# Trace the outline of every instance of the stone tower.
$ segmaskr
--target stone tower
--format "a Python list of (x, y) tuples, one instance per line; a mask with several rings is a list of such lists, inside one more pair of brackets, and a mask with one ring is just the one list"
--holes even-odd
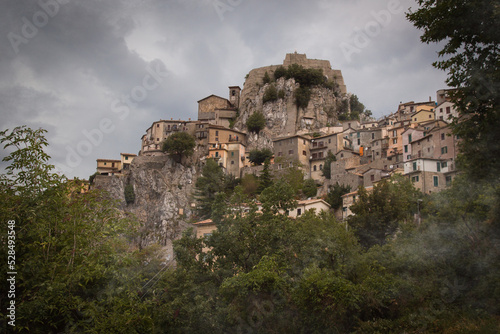
[(233, 108), (239, 108), (240, 101), (240, 97), (241, 89), (239, 86), (230, 86), (229, 89), (229, 100)]

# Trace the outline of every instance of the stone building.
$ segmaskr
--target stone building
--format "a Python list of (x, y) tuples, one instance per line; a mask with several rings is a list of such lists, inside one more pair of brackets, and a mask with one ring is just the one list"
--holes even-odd
[(310, 165), (309, 161), (310, 153), (310, 139), (307, 137), (299, 135), (273, 139), (274, 147), (274, 153), (275, 161), (278, 165), (278, 169), (280, 169), (279, 167), (285, 168), (291, 164), (294, 165), (298, 164), (302, 168), (307, 178), (310, 174)]

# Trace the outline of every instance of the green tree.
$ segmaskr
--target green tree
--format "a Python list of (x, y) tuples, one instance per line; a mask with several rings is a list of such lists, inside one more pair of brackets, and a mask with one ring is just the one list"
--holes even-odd
[(162, 144), (162, 151), (177, 155), (181, 160), (182, 156), (188, 157), (187, 156), (193, 155), (196, 144), (195, 138), (189, 134), (185, 132), (178, 132), (169, 136)]
[(271, 83), (271, 79), (267, 71), (266, 71), (263, 78), (263, 83), (264, 85), (270, 83)]
[[(43, 129), (33, 130), (24, 126), (0, 132), (1, 141), (7, 149), (14, 149), (3, 161), (8, 161), (7, 174), (0, 174), (0, 220), (15, 222), (10, 230), (15, 237), (16, 305), (16, 323), (15, 331), (36, 333), (133, 331), (143, 331), (149, 328), (145, 307), (133, 296), (143, 276), (134, 277), (126, 275), (134, 261), (133, 256), (127, 250), (133, 232), (137, 226), (135, 222), (122, 218), (116, 209), (117, 204), (97, 189), (82, 193), (74, 190), (78, 182), (68, 182), (65, 177), (56, 174), (53, 167), (47, 163), (50, 158), (45, 151), (47, 144)], [(1, 252), (2, 263), (0, 267), (4, 272), (13, 271), (7, 269), (6, 252)], [(136, 303), (136, 313), (126, 315), (123, 310)], [(0, 237), (0, 243), (5, 246), (8, 238), (6, 233)], [(120, 285), (120, 291), (109, 291), (109, 286)], [(5, 297), (1, 302), (3, 311), (7, 309)]]
[(225, 191), (225, 176), (222, 169), (214, 159), (207, 159), (205, 165), (203, 166), (201, 176), (196, 180), (195, 187), (195, 197), (198, 203), (197, 210), (201, 218), (210, 218), (212, 212), (212, 208), (217, 194)]
[(274, 84), (270, 84), (266, 89), (263, 96), (263, 103), (265, 103), (275, 101), (278, 99), (278, 92), (275, 85)]
[(349, 217), (348, 224), (353, 228), (361, 243), (364, 247), (368, 248), (374, 245), (380, 245), (385, 243), (387, 238), (395, 233), (401, 223), (410, 221), (417, 208), (417, 200), (421, 199), (422, 195), (419, 191), (415, 189), (409, 179), (399, 175), (395, 175), (389, 179), (385, 179), (374, 186), (372, 191), (368, 192), (363, 186), (358, 189), (358, 200), (350, 207), (354, 215)]
[(332, 209), (337, 210), (341, 208), (343, 203), (342, 197), (343, 195), (348, 193), (352, 190), (350, 186), (341, 185), (337, 182), (333, 187), (331, 186), (329, 187), (329, 191), (326, 200), (330, 205)]
[(328, 151), (327, 156), (325, 160), (324, 166), (322, 171), (322, 175), (327, 179), (331, 179), (331, 163), (335, 161), (336, 161), (336, 156), (330, 151)]
[(308, 105), (311, 97), (311, 89), (305, 86), (301, 86), (295, 90), (295, 102), (297, 107), (305, 109)]
[(264, 161), (264, 167), (259, 177), (259, 185), (258, 192), (260, 193), (265, 189), (272, 185), (273, 182), (271, 173), (270, 168), (270, 160), (269, 158)]
[(124, 192), (125, 200), (127, 204), (131, 204), (135, 202), (135, 193), (134, 188), (132, 184), (127, 184), (124, 189)]
[(266, 125), (266, 121), (265, 117), (262, 112), (256, 112), (251, 115), (248, 118), (246, 125), (248, 130), (251, 132), (259, 133), (260, 131), (264, 129)]
[(500, 33), (500, 13), (498, 1), (475, 0), (469, 1), (456, 1), (418, 0), (419, 8), (408, 13), (407, 17), (415, 26), (423, 31), (421, 41), (425, 43), (442, 43), (442, 48), (438, 54), (440, 60), (433, 63), (434, 66), (447, 72), (447, 85), (457, 89), (450, 93), (460, 115), (453, 123), (454, 133), (460, 137), (461, 165), (468, 173), (470, 177), (476, 179), (489, 179), (500, 172), (500, 163), (497, 157), (500, 151), (500, 133), (498, 129), (500, 125)]
[(265, 148), (261, 150), (257, 149), (250, 151), (249, 156), (249, 161), (255, 164), (256, 165), (261, 165), (268, 159), (272, 158), (273, 154), (273, 153), (270, 149), (266, 148)]
[(316, 196), (317, 192), (317, 187), (316, 182), (312, 179), (308, 179), (304, 181), (304, 184), (302, 190), (303, 193), (306, 198), (311, 198)]

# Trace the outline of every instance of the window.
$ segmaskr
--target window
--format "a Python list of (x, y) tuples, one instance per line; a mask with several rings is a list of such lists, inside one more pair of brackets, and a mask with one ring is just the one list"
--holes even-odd
[(300, 216), (301, 214), (301, 209), (299, 209), (301, 208), (297, 209), (297, 216)]
[(215, 134), (217, 137), (219, 135), (219, 131), (216, 131)]
[(451, 110), (451, 108), (450, 107), (446, 107), (446, 114), (450, 114)]
[(219, 138), (216, 137), (215, 140), (218, 141), (219, 141)]
[(105, 163), (104, 161), (104, 165), (107, 165), (106, 161)]
[(416, 171), (417, 169), (417, 162), (413, 162), (413, 171)]
[(313, 167), (313, 171), (316, 171), (317, 170), (317, 166), (315, 164)]
[(421, 157), (421, 151), (419, 149), (418, 153), (418, 157)]
[(290, 155), (294, 154), (293, 153), (293, 150), (289, 150), (288, 153)]
[(234, 165), (234, 161), (231, 161), (231, 165)]
[(157, 124), (157, 127), (159, 127), (159, 124)]
[(278, 152), (278, 157), (281, 157), (282, 156), (282, 152)]
[(437, 167), (437, 172), (440, 172), (441, 170), (441, 163), (439, 162), (436, 163)]
[(442, 162), (441, 165), (442, 168), (447, 168), (447, 162)]
[(397, 138), (394, 138), (393, 140), (393, 144), (397, 144)]
[(438, 187), (439, 186), (438, 177), (439, 176), (433, 176), (433, 182), (435, 187)]
[(407, 153), (408, 153), (408, 145), (405, 145), (404, 148), (404, 152)]
[(215, 157), (219, 157), (219, 152), (215, 152)]
[(419, 176), (414, 176), (413, 178), (412, 176), (412, 181), (413, 183), (418, 182), (419, 182)]
[(445, 154), (448, 153), (447, 146), (445, 146), (441, 148), (441, 154)]
[(331, 143), (331, 138), (329, 138), (328, 141), (328, 143)]
[(301, 153), (305, 156), (307, 155), (307, 154), (305, 150)]
[(303, 139), (303, 145), (307, 144), (306, 143), (305, 139), (304, 141)]
[(372, 140), (374, 140), (375, 134), (376, 133), (372, 133), (371, 136)]
[(357, 145), (360, 145), (360, 139), (358, 137), (357, 141)]
[(323, 166), (321, 163), (319, 166), (319, 170), (322, 170)]
[(393, 130), (393, 137), (396, 137), (397, 135), (397, 131), (395, 130)]
[(441, 140), (444, 140), (445, 139), (445, 135), (443, 132), (441, 135)]
[(126, 155), (125, 160), (128, 160), (128, 156), (127, 157)]
[(407, 155), (407, 158), (408, 160), (411, 159), (411, 155)]
[(159, 138), (157, 138), (157, 143), (159, 140)]
[(370, 178), (371, 181), (373, 182), (375, 178), (375, 175), (371, 175)]

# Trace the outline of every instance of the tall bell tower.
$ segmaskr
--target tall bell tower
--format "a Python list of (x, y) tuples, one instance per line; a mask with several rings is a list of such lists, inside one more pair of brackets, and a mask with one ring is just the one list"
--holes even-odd
[(231, 106), (235, 108), (239, 108), (240, 98), (241, 88), (238, 86), (230, 86), (229, 89), (229, 100), (231, 104)]

